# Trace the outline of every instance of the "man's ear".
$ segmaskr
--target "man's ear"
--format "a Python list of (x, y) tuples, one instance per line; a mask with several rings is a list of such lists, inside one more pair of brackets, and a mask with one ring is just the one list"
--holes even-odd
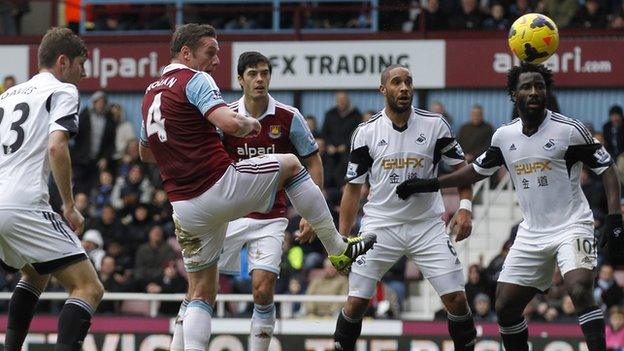
[(57, 58), (56, 62), (57, 66), (61, 69), (65, 68), (66, 66), (70, 64), (69, 59), (66, 55), (62, 54)]

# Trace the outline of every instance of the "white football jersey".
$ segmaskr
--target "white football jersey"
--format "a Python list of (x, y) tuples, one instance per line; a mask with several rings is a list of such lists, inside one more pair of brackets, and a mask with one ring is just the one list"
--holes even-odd
[(493, 175), (502, 165), (507, 168), (513, 182), (524, 219), (520, 226), (530, 232), (539, 233), (547, 233), (559, 231), (575, 224), (593, 224), (593, 216), (580, 185), (580, 173), (584, 162), (595, 174), (600, 174), (614, 163), (612, 158), (604, 148), (579, 121), (547, 110), (547, 115), (535, 134), (528, 136), (522, 133), (522, 121), (517, 119), (497, 129), (493, 136), (491, 145), (488, 150), (478, 157), (473, 164), (474, 170), (483, 175)]
[(364, 215), (362, 226), (368, 230), (376, 228), (402, 224), (429, 218), (439, 218), (445, 209), (440, 192), (413, 195), (407, 200), (400, 199), (395, 193), (397, 185), (413, 176), (421, 178), (434, 178), (437, 174), (438, 164), (441, 160), (450, 165), (456, 165), (462, 163), (464, 159), (462, 150), (452, 133), (450, 126), (440, 115), (414, 108), (406, 126), (399, 128), (391, 121), (383, 110), (358, 127), (353, 133), (346, 179), (352, 184), (363, 184), (368, 174), (370, 186), (368, 201), (364, 206)]
[(44, 72), (36, 75), (27, 82), (15, 86), (0, 95), (0, 208), (33, 210), (50, 208), (49, 202), (48, 183), (50, 168), (47, 149), (49, 133), (58, 130), (69, 132), (71, 136), (78, 132), (78, 121), (79, 99), (76, 86), (60, 82), (50, 73)]

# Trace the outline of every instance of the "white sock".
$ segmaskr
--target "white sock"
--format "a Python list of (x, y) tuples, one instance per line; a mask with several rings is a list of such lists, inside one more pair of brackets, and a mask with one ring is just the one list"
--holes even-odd
[(285, 187), (286, 193), (297, 212), (310, 223), (329, 255), (340, 255), (346, 250), (347, 246), (342, 237), (336, 229), (330, 212), (325, 199), (320, 189), (312, 180), (306, 169), (304, 168), (288, 181)]
[(249, 351), (268, 351), (275, 324), (275, 307), (274, 303), (267, 305), (261, 305), (255, 304), (251, 321), (251, 329)]
[(184, 318), (189, 300), (185, 298), (181, 304), (179, 311), (177, 315), (176, 322), (174, 326), (174, 331), (170, 348), (170, 351), (184, 351), (183, 326), (182, 322)]
[(207, 302), (200, 300), (193, 300), (189, 302), (184, 318), (183, 328), (184, 350), (187, 351), (204, 351), (207, 349), (211, 333), (211, 320), (213, 312), (213, 308)]

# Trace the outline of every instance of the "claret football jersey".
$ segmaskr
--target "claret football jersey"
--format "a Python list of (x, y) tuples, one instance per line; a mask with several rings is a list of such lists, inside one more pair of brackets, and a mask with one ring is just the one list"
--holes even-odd
[(181, 64), (174, 63), (165, 67), (162, 76), (147, 87), (142, 106), (143, 121), (141, 135), (142, 146), (149, 147), (157, 162), (163, 182), (163, 186), (171, 201), (187, 200), (199, 196), (217, 182), (232, 163), (222, 144), (215, 127), (205, 118), (213, 110), (226, 105), (214, 80), (209, 74), (191, 69)]
[[(311, 156), (318, 152), (318, 146), (304, 118), (296, 108), (279, 102), (269, 95), (269, 102), (266, 110), (258, 119), (262, 127), (260, 134), (252, 138), (242, 138), (224, 134), (223, 141), (226, 149), (233, 160), (238, 161), (265, 154), (284, 153), (293, 153), (302, 158)], [(261, 213), (252, 213), (247, 217), (259, 219), (286, 217), (287, 201), (286, 196), (283, 190), (276, 195), (274, 207), (271, 211), (265, 214)], [(251, 117), (245, 108), (244, 97), (228, 105), (230, 108), (240, 114)]]

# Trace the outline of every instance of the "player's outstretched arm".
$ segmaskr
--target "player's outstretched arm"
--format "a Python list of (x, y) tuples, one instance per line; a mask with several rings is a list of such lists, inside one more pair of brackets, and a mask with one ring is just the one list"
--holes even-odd
[(352, 226), (354, 225), (359, 208), (362, 184), (347, 183), (345, 186), (340, 205), (339, 224), (339, 232), (345, 236), (349, 236)]
[(478, 173), (474, 168), (472, 164), (466, 164), (466, 165), (455, 171), (449, 174), (444, 175), (438, 178), (440, 188), (459, 187), (464, 187), (469, 186), (483, 179), (488, 178), (488, 176)]
[(442, 188), (457, 187), (463, 187), (468, 186), (478, 181), (487, 177), (476, 172), (471, 164), (468, 164), (456, 171), (438, 178), (423, 179), (415, 177), (408, 179), (397, 186), (396, 191), (397, 195), (402, 199), (405, 200), (415, 193), (420, 193), (435, 192)]
[(76, 210), (72, 191), (71, 170), (71, 159), (68, 145), (69, 137), (68, 132), (57, 130), (50, 133), (48, 141), (48, 152), (52, 173), (60, 194), (63, 204), (63, 214), (69, 225), (76, 233), (80, 233), (83, 227), (84, 219), (80, 213)]
[(244, 116), (236, 113), (226, 106), (223, 106), (210, 111), (206, 117), (210, 122), (225, 133), (231, 135), (238, 137), (252, 137), (258, 135), (261, 129), (260, 123), (254, 118)]

